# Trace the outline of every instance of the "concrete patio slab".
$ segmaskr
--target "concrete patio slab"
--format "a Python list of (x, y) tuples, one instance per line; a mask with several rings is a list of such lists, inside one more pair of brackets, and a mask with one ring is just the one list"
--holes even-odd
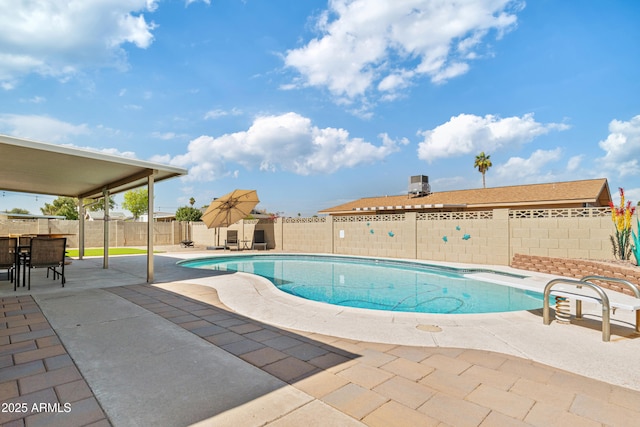
[[(157, 425), (187, 425), (244, 404), (288, 385), (253, 366), (243, 362), (176, 325), (118, 296), (103, 290), (90, 290), (43, 296), (37, 300), (43, 312), (74, 359), (112, 422), (116, 425), (142, 426)], [(285, 401), (294, 408), (312, 399), (295, 389), (290, 391)]]

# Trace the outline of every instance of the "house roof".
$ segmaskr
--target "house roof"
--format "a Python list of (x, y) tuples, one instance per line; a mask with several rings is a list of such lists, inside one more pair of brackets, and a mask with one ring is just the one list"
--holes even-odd
[[(177, 215), (176, 214), (175, 212), (162, 212), (157, 211), (153, 212), (153, 218), (159, 219), (168, 218), (173, 218)], [(141, 216), (148, 217), (148, 213), (146, 213)]]
[(388, 196), (363, 198), (319, 211), (325, 214), (352, 214), (362, 211), (391, 210), (415, 210), (453, 208), (476, 209), (486, 209), (516, 207), (563, 205), (590, 204), (594, 206), (607, 206), (611, 197), (606, 177), (597, 179), (575, 181), (487, 188), (440, 192), (436, 192), (420, 197), (409, 195)]
[[(98, 211), (85, 211), (86, 217), (92, 218), (90, 219), (94, 220), (103, 220), (104, 218), (104, 212), (105, 211), (102, 210)], [(109, 214), (109, 219), (112, 220), (124, 220), (128, 217), (122, 212), (118, 212), (110, 211)]]

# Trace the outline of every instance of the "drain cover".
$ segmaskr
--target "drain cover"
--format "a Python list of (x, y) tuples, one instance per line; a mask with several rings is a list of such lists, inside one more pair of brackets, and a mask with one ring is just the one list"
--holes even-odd
[(418, 324), (416, 328), (422, 331), (431, 332), (441, 332), (442, 330), (439, 326), (435, 325)]

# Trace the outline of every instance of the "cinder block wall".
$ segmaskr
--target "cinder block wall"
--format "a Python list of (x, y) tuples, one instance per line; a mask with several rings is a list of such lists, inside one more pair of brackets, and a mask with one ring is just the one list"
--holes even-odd
[[(205, 224), (200, 222), (196, 222), (191, 224), (191, 234), (190, 239), (199, 245), (206, 246), (212, 246), (216, 245), (218, 240), (217, 237), (218, 230), (214, 229), (208, 229)], [(223, 245), (225, 237), (220, 235), (219, 242)], [(225, 234), (226, 237), (226, 231)]]
[(37, 221), (33, 220), (2, 220), (0, 223), (0, 235), (19, 234), (37, 234), (38, 230), (38, 225)]
[[(240, 239), (251, 240), (255, 229), (264, 229), (269, 249), (293, 252), (310, 252), (417, 259), (484, 264), (509, 265), (516, 254), (574, 259), (613, 260), (610, 237), (615, 231), (608, 208), (557, 209), (520, 210), (498, 209), (488, 211), (462, 212), (419, 213), (302, 218), (278, 218), (274, 220), (245, 220), (230, 227), (238, 230)], [(191, 223), (189, 233), (184, 223), (154, 223), (155, 244), (164, 245), (179, 244), (187, 235), (197, 244), (203, 246), (223, 245), (226, 237), (227, 228), (209, 229), (202, 223)], [(54, 233), (70, 234), (68, 247), (77, 247), (78, 221), (33, 220), (29, 221), (0, 221), (0, 234), (19, 233), (23, 234)], [(146, 246), (146, 223), (133, 223), (114, 221), (110, 223), (110, 246)], [(89, 220), (85, 223), (86, 233), (85, 247), (98, 247), (103, 245), (103, 222)], [(636, 234), (638, 213), (633, 221)]]
[[(272, 230), (274, 238), (274, 248), (284, 251), (293, 252), (332, 253), (332, 218), (328, 217), (315, 217), (311, 218), (278, 218), (276, 222), (272, 224)], [(266, 232), (267, 241), (270, 242), (269, 233)]]
[(510, 223), (512, 255), (518, 253), (539, 256), (574, 258), (608, 259), (612, 256), (609, 236), (615, 232), (610, 216), (606, 217), (562, 218), (532, 218), (512, 219)]
[[(124, 240), (117, 240), (114, 246), (145, 246), (147, 243), (147, 230), (148, 224), (141, 222), (118, 222), (119, 224), (115, 227), (116, 231), (116, 238), (121, 238)], [(153, 222), (154, 245), (173, 245), (180, 241), (181, 231), (178, 225), (174, 222)], [(110, 225), (110, 238), (113, 238), (113, 231)], [(115, 223), (111, 221), (111, 226)]]
[(333, 252), (339, 254), (349, 255), (406, 258), (414, 252), (415, 244), (413, 235), (409, 236), (406, 231), (407, 223), (405, 215), (394, 214), (390, 215), (373, 215), (349, 217), (348, 216), (334, 218), (332, 235), (334, 243)]
[(478, 212), (460, 213), (453, 215), (447, 220), (445, 215), (429, 214), (418, 215), (418, 229), (417, 258), (443, 261), (486, 264), (509, 265), (509, 235), (508, 210), (495, 210), (487, 212)]
[[(576, 209), (547, 209), (525, 210), (496, 209), (491, 211), (464, 212), (420, 213), (345, 216), (330, 218), (332, 245), (329, 253), (352, 255), (406, 258), (484, 264), (509, 265), (515, 253), (572, 258), (582, 258), (608, 260), (612, 258), (609, 236), (614, 232), (608, 208), (580, 208)], [(295, 222), (279, 219), (277, 247), (285, 250), (309, 252), (326, 252), (312, 243), (323, 239), (322, 232), (330, 228), (312, 227), (299, 220)], [(309, 232), (313, 234), (312, 238), (307, 237)]]
[[(79, 221), (71, 220), (41, 220), (7, 221), (0, 222), (0, 234), (64, 234), (67, 239), (67, 247), (76, 249), (79, 245)], [(136, 222), (110, 221), (109, 226), (109, 243), (110, 247), (125, 246), (147, 246), (147, 223)], [(154, 245), (172, 245), (180, 242), (182, 234), (180, 224), (173, 222), (155, 222), (154, 227)], [(104, 221), (85, 221), (85, 247), (102, 247), (104, 243)]]

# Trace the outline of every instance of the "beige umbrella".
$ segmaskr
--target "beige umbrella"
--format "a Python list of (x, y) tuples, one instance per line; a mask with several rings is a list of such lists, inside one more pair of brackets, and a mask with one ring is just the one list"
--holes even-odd
[(240, 190), (236, 189), (234, 191), (214, 200), (210, 205), (200, 219), (210, 228), (227, 227), (248, 216), (252, 210), (259, 202), (258, 196), (256, 190)]

